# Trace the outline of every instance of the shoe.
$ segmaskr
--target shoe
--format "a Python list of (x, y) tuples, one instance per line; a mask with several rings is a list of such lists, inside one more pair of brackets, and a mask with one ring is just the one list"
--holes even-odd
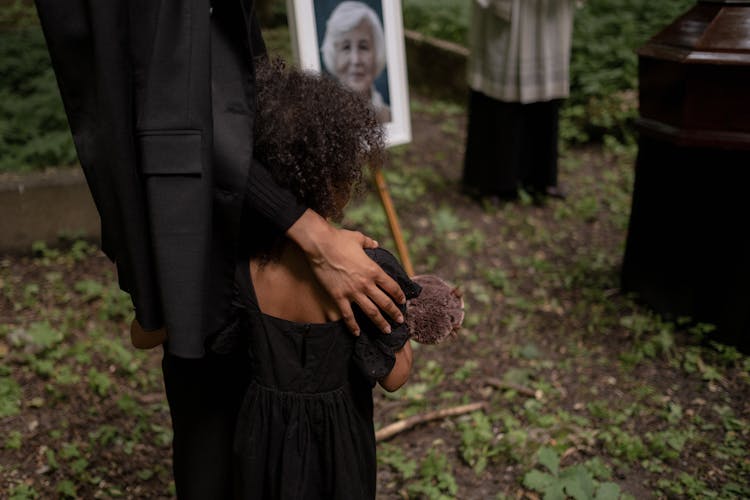
[(519, 197), (519, 194), (517, 190), (504, 191), (498, 192), (483, 192), (476, 188), (462, 185), (461, 189), (461, 193), (480, 205), (484, 205), (488, 202), (493, 205), (498, 205), (504, 202), (516, 201)]
[(469, 198), (475, 202), (481, 203), (482, 195), (480, 191), (476, 188), (468, 186), (462, 184), (460, 190), (461, 194)]
[(561, 187), (557, 186), (552, 186), (538, 187), (531, 185), (525, 185), (523, 188), (525, 192), (535, 199), (553, 198), (556, 199), (566, 199), (567, 195)]
[(552, 198), (563, 200), (567, 199), (567, 193), (558, 186), (547, 186), (544, 192), (547, 197)]

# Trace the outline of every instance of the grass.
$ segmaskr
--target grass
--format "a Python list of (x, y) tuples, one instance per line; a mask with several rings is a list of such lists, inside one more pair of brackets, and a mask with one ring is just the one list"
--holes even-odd
[[(629, 210), (632, 157), (615, 155), (600, 148), (568, 150), (562, 164), (562, 177), (571, 192), (570, 199), (543, 207), (522, 203), (481, 208), (459, 194), (456, 183), (462, 150), (461, 138), (445, 129), (464, 130), (465, 117), (447, 104), (424, 101), (415, 96), (415, 143), (394, 150), (386, 173), (418, 273), (434, 272), (461, 286), (467, 304), (466, 319), (459, 341), (436, 347), (415, 346), (415, 368), (408, 384), (395, 394), (375, 393), (376, 427), (429, 410), (485, 400), (486, 410), (424, 425), (379, 445), (379, 498), (516, 498), (520, 495), (581, 498), (742, 498), (750, 495), (746, 479), (750, 473), (750, 408), (743, 396), (750, 388), (750, 358), (732, 347), (712, 341), (711, 326), (665, 321), (618, 291), (618, 273)], [(132, 313), (127, 297), (117, 289), (111, 264), (90, 243), (69, 239), (56, 246), (37, 244), (24, 256), (0, 255), (0, 450), (0, 488), (12, 498), (59, 497), (169, 497), (174, 494), (169, 459), (170, 432), (168, 410), (162, 394), (159, 351), (139, 352), (127, 345), (127, 326)], [(352, 207), (344, 223), (376, 236), (384, 247), (394, 248), (375, 191), (368, 190)]]
[[(634, 148), (626, 146), (634, 96), (619, 91), (633, 88), (634, 47), (693, 1), (591, 0), (577, 14), (573, 93), (565, 119), (569, 144), (599, 137), (606, 146), (566, 149), (561, 162), (562, 178), (571, 192), (569, 200), (539, 208), (526, 199), (516, 204), (479, 207), (459, 195), (456, 183), (462, 155), (463, 109), (456, 104), (412, 98), (415, 143), (391, 150), (386, 175), (418, 273), (435, 272), (459, 285), (468, 306), (460, 340), (440, 347), (415, 346), (415, 370), (409, 383), (395, 394), (375, 393), (377, 426), (438, 407), (485, 400), (488, 410), (422, 426), (378, 446), (379, 488), (381, 498), (517, 498), (524, 495), (583, 498), (741, 498), (750, 497), (750, 409), (745, 396), (750, 388), (750, 358), (732, 347), (712, 341), (712, 327), (681, 320), (667, 322), (619, 291), (618, 275), (629, 214)], [(169, 415), (162, 393), (158, 351), (134, 351), (126, 342), (131, 309), (128, 297), (118, 290), (111, 264), (89, 242), (67, 239), (59, 245), (35, 244), (26, 255), (0, 255), (0, 489), (11, 498), (90, 497), (172, 498)], [(394, 248), (377, 196), (370, 190), (349, 209), (345, 224), (365, 231), (388, 248)], [(19, 125), (6, 111), (22, 103), (4, 93), (0, 109), (1, 131), (32, 130), (35, 137), (61, 116), (44, 103), (51, 117), (24, 111), (31, 124)], [(13, 9), (3, 12), (20, 30), (3, 34), (2, 52), (23, 49), (39, 56), (40, 38), (24, 30), (34, 22)], [(44, 63), (33, 56), (13, 92), (50, 93), (50, 74), (38, 74)], [(4, 152), (0, 164), (32, 168), (53, 163), (44, 148), (30, 147), (28, 161)], [(288, 55), (287, 32), (282, 28), (265, 33), (273, 51)], [(414, 16), (408, 9), (421, 2), (404, 1), (406, 23)], [(4, 144), (23, 133), (3, 133)], [(15, 59), (3, 57), (4, 69)]]

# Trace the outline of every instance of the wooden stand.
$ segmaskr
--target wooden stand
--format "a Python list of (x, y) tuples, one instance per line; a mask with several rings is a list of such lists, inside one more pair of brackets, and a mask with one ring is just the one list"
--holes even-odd
[(380, 199), (386, 214), (394, 241), (402, 263), (404, 268), (409, 276), (413, 276), (414, 272), (406, 245), (400, 227), (395, 209), (392, 202), (382, 170), (378, 167), (373, 168), (373, 175)]

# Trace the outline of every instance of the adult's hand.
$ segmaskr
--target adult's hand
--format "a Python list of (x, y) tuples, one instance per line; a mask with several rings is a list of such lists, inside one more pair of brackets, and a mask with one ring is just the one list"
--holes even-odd
[(359, 232), (335, 228), (314, 211), (308, 209), (287, 231), (287, 236), (301, 247), (307, 256), (315, 275), (334, 300), (341, 312), (343, 318), (349, 328), (357, 336), (361, 330), (355, 320), (351, 304), (356, 303), (365, 314), (385, 333), (390, 333), (391, 329), (387, 321), (380, 312), (381, 309), (396, 322), (401, 323), (404, 319), (396, 303), (405, 304), (405, 297), (399, 285), (365, 254), (363, 248), (377, 248), (377, 242)]

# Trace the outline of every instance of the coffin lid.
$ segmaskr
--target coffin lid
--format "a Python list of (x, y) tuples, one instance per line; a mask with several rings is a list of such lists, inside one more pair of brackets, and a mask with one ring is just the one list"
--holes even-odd
[(639, 56), (678, 61), (687, 64), (713, 64), (750, 65), (750, 0), (733, 0), (715, 1), (703, 0), (647, 42), (638, 52)]

